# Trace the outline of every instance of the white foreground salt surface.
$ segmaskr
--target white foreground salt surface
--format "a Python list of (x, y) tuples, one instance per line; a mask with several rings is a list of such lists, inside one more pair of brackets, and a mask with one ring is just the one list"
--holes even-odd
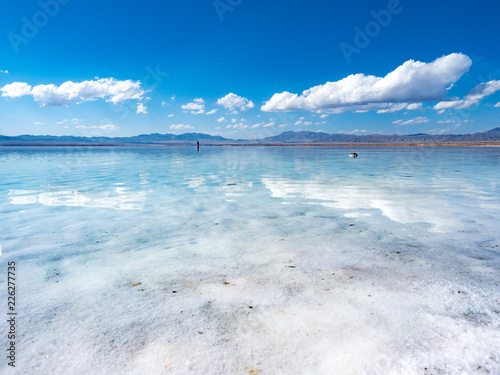
[[(496, 148), (360, 148), (358, 159), (349, 159), (347, 148), (202, 148), (198, 155), (194, 149), (185, 148), (38, 148), (0, 149), (0, 200), (2, 261), (4, 272), (9, 259), (17, 262), (18, 339), (16, 369), (9, 368), (5, 359), (0, 362), (1, 374), (477, 374), (500, 374), (499, 232), (500, 206), (500, 150)], [(1, 289), (2, 311), (6, 317), (6, 284), (3, 276)]]

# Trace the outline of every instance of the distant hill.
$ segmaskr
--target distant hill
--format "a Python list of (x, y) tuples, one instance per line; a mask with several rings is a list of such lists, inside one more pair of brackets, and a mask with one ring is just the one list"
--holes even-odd
[(435, 135), (424, 134), (398, 135), (382, 135), (378, 134), (364, 135), (332, 134), (321, 132), (302, 131), (298, 132), (290, 131), (284, 132), (278, 135), (256, 140), (236, 140), (200, 133), (187, 133), (178, 135), (172, 134), (145, 134), (129, 137), (88, 137), (66, 136), (42, 136), (24, 135), (12, 137), (0, 135), (0, 145), (105, 145), (131, 145), (192, 144), (197, 141), (207, 144), (326, 144), (336, 144), (353, 143), (366, 144), (389, 143), (393, 144), (404, 143), (461, 143), (484, 142), (500, 142), (500, 126), (489, 131), (470, 134), (457, 134)]
[(331, 134), (319, 132), (312, 132), (306, 131), (296, 132), (290, 131), (282, 133), (276, 136), (265, 138), (258, 141), (264, 143), (357, 143), (450, 143), (473, 142), (485, 142), (500, 141), (500, 127), (484, 132), (480, 132), (472, 134), (465, 134), (455, 135), (451, 134), (441, 135), (418, 134), (408, 135), (381, 135), (377, 134), (365, 135)]
[(179, 135), (171, 134), (162, 134), (154, 133), (152, 134), (145, 134), (129, 137), (117, 137), (113, 138), (107, 137), (87, 137), (65, 136), (43, 136), (23, 135), (14, 137), (0, 136), (0, 145), (98, 145), (112, 145), (135, 144), (167, 144), (171, 143), (182, 144), (191, 144), (197, 141), (203, 141), (213, 143), (231, 141), (220, 136), (213, 136), (201, 133), (187, 133)]

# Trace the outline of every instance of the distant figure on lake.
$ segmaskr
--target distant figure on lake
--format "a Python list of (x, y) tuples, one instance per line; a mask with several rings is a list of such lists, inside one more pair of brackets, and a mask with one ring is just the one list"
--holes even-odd
[(351, 158), (357, 158), (358, 156), (358, 154), (356, 153), (350, 153), (349, 156)]
[(199, 149), (200, 145), (199, 141), (197, 141), (197, 149)]

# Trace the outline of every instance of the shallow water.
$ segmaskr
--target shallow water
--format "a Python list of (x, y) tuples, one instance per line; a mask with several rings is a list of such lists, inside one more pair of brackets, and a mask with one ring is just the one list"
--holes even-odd
[[(2, 267), (6, 275), (7, 261), (17, 261), (17, 369), (7, 369), (7, 360), (0, 361), (0, 373), (33, 374), (421, 374), (500, 373), (499, 223), (500, 215), (500, 147), (357, 147), (202, 147), (199, 153), (192, 147), (87, 148), (83, 147), (0, 148), (0, 239)], [(6, 277), (2, 277), (1, 294), (4, 317), (6, 313)], [(354, 150), (360, 155), (356, 160), (347, 156)], [(7, 332), (6, 319), (2, 318), (2, 332)]]

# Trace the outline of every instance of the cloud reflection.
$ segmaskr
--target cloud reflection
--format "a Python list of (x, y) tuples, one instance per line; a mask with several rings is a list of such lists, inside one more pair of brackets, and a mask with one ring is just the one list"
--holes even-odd
[[(400, 182), (394, 186), (375, 186), (373, 182), (369, 184), (352, 186), (348, 185), (330, 185), (322, 181), (301, 181), (283, 178), (262, 178), (262, 182), (272, 193), (273, 197), (284, 199), (288, 205), (292, 200), (304, 204), (317, 204), (327, 207), (349, 210), (357, 210), (378, 209), (385, 216), (394, 221), (401, 223), (428, 223), (434, 226), (428, 230), (435, 232), (451, 232), (464, 229), (460, 220), (449, 211), (446, 202), (438, 196), (431, 196), (425, 195), (425, 191), (418, 192), (414, 186)], [(364, 212), (349, 212), (344, 215), (350, 217), (367, 217), (371, 214)]]
[(112, 191), (84, 193), (76, 190), (63, 190), (46, 192), (42, 192), (31, 190), (9, 190), (9, 197), (12, 204), (35, 204), (37, 203), (49, 206), (93, 207), (96, 208), (110, 208), (120, 210), (139, 210), (143, 208), (146, 194), (145, 192), (133, 192), (128, 188), (120, 186), (121, 187), (115, 187)]

